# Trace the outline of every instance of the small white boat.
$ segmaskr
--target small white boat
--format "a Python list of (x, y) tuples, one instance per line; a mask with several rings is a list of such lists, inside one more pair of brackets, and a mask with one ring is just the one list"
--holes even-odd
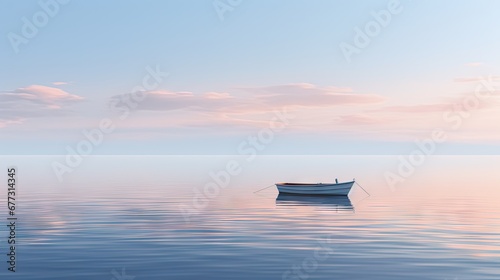
[(328, 195), (347, 196), (355, 182), (354, 180), (349, 182), (339, 183), (336, 179), (337, 183), (277, 183), (276, 186), (280, 194), (289, 194), (312, 195)]

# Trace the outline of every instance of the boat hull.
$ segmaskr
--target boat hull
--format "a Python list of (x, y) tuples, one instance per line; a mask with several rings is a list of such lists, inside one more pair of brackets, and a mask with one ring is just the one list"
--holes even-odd
[(343, 196), (347, 196), (351, 189), (354, 184), (354, 180), (350, 182), (341, 183), (335, 184), (292, 184), (288, 183), (276, 184), (279, 193), (287, 194), (308, 195), (322, 195)]

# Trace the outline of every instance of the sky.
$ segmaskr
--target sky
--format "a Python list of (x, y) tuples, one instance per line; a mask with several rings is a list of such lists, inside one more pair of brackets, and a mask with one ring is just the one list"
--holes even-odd
[(500, 25), (498, 1), (298, 1), (254, 0), (141, 1), (51, 0), (29, 1), (0, 0), (0, 76), (0, 154), (150, 154), (408, 154), (417, 149), (438, 154), (500, 154), (500, 90), (500, 35), (493, 29)]

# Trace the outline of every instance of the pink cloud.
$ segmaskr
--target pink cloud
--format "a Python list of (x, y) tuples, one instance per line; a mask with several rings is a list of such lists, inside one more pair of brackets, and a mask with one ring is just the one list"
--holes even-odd
[(381, 123), (381, 121), (371, 116), (358, 114), (356, 115), (348, 115), (340, 116), (337, 124), (350, 126), (353, 125), (370, 125), (377, 124)]
[(458, 83), (467, 83), (472, 82), (477, 83), (485, 81), (491, 82), (492, 81), (500, 81), (500, 76), (491, 76), (485, 77), (479, 76), (477, 77), (465, 77), (455, 78), (454, 81)]
[[(310, 84), (291, 84), (285, 85), (264, 87), (246, 88), (238, 88), (234, 90), (239, 94), (222, 93), (216, 92), (209, 92), (202, 94), (195, 94), (191, 92), (175, 92), (164, 90), (150, 91), (145, 93), (145, 98), (137, 106), (137, 110), (153, 110), (160, 111), (183, 110), (233, 114), (267, 112), (275, 110), (283, 107), (295, 107), (318, 108), (347, 105), (355, 105), (376, 104), (385, 101), (384, 97), (378, 95), (354, 93), (351, 88), (329, 87), (320, 87)], [(112, 96), (112, 105), (117, 106), (124, 105), (126, 99), (134, 98), (131, 94)]]
[[(138, 110), (144, 111), (137, 115), (144, 117), (139, 123), (127, 123), (132, 127), (141, 127), (146, 126), (152, 131), (179, 133), (203, 133), (216, 130), (228, 134), (254, 130), (268, 126), (274, 112), (286, 107), (296, 117), (288, 130), (294, 133), (332, 133), (349, 137), (365, 137), (384, 140), (413, 140), (417, 137), (426, 137), (435, 126), (446, 125), (442, 113), (461, 110), (466, 99), (475, 94), (472, 92), (441, 98), (432, 103), (422, 104), (401, 104), (387, 105), (383, 96), (373, 94), (359, 93), (348, 87), (322, 87), (311, 84), (303, 83), (262, 87), (233, 88), (230, 92), (216, 92), (210, 91), (199, 94), (183, 91), (176, 92), (164, 90), (146, 92), (144, 100), (138, 104)], [(483, 110), (497, 106), (497, 97), (482, 101), (474, 110)], [(120, 102), (124, 98), (133, 98), (125, 94), (112, 97)], [(482, 118), (483, 114), (477, 113), (475, 118)], [(499, 95), (496, 91), (493, 95)]]
[(14, 124), (20, 124), (25, 120), (18, 118), (10, 120), (4, 120), (0, 119), (0, 128), (6, 127), (6, 126)]
[(381, 103), (387, 99), (379, 95), (354, 93), (352, 89), (347, 87), (319, 87), (312, 84), (304, 83), (293, 84), (243, 89), (248, 92), (255, 94), (255, 98), (259, 99), (265, 104), (273, 106), (289, 106), (312, 107), (324, 107), (346, 105), (360, 105)]
[(51, 103), (65, 101), (72, 101), (83, 100), (83, 98), (79, 96), (70, 94), (63, 90), (56, 88), (46, 86), (38, 85), (32, 85), (25, 88), (20, 88), (13, 91), (13, 94), (18, 94), (18, 97), (24, 98), (27, 100), (35, 100), (46, 103)]
[(459, 96), (444, 98), (442, 102), (428, 104), (406, 105), (387, 106), (374, 110), (369, 111), (371, 112), (402, 113), (410, 113), (422, 114), (429, 113), (441, 113), (449, 111), (464, 110), (467, 108), (465, 105), (473, 102), (478, 104), (475, 106), (473, 106), (471, 110), (481, 110), (496, 107), (499, 105), (498, 101), (496, 98), (500, 93), (499, 91), (490, 92), (491, 98), (482, 100), (477, 98), (474, 93), (463, 94)]
[[(232, 99), (230, 95), (226, 93), (220, 93), (210, 92), (202, 95), (198, 95), (191, 92), (175, 92), (164, 90), (153, 91), (145, 92), (145, 97), (138, 105), (137, 110), (165, 111), (178, 110), (211, 111), (214, 111), (231, 106), (233, 101), (229, 101)], [(111, 104), (116, 107), (119, 107), (125, 104), (125, 100), (132, 98), (132, 94), (124, 94), (111, 97)]]
[(70, 83), (67, 82), (53, 82), (52, 84), (57, 86), (60, 85), (66, 85)]
[(209, 99), (221, 99), (234, 98), (228, 93), (224, 93), (212, 92), (208, 92), (204, 94), (205, 97)]
[(65, 108), (75, 102), (83, 100), (82, 97), (68, 93), (60, 89), (41, 85), (32, 85), (30, 86), (16, 89), (16, 90), (0, 92), (0, 121), (5, 125), (18, 123), (27, 118), (50, 116), (63, 112)]
[(381, 112), (385, 112), (408, 113), (424, 113), (439, 112), (443, 112), (452, 108), (452, 104), (444, 103), (438, 103), (434, 104), (429, 104), (409, 105), (405, 105), (389, 106), (378, 109), (375, 111)]
[(473, 63), (469, 63), (465, 64), (465, 66), (470, 67), (477, 67), (482, 66), (485, 64), (481, 62), (471, 62)]

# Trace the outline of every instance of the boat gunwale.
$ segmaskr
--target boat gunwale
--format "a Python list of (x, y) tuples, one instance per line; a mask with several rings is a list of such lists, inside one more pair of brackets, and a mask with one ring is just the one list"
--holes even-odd
[(308, 186), (312, 187), (325, 186), (338, 186), (355, 183), (355, 181), (349, 181), (351, 182), (335, 183), (276, 183), (276, 186), (295, 187), (293, 186), (301, 187)]

